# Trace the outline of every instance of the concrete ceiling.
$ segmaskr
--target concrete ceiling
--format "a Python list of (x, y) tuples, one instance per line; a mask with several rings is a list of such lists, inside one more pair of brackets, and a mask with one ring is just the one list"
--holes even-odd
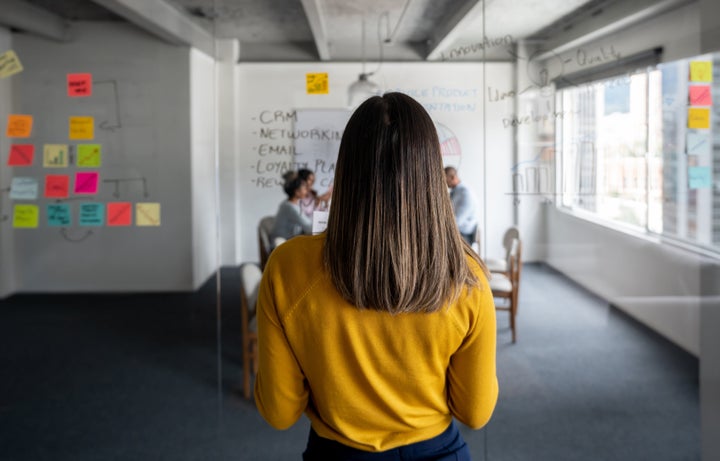
[(240, 44), (240, 61), (254, 62), (309, 61), (367, 61), (488, 60), (512, 60), (512, 45), (523, 39), (548, 50), (562, 43), (593, 35), (623, 18), (630, 17), (640, 20), (693, 0), (496, 0), (338, 0), (1, 0), (0, 22), (16, 29), (62, 40), (68, 38), (57, 29), (71, 21), (129, 21), (171, 43), (194, 46), (213, 55), (213, 38), (237, 39)]

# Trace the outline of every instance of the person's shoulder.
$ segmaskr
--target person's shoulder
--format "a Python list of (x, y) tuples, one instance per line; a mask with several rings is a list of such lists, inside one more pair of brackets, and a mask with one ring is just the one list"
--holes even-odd
[(297, 266), (302, 267), (307, 270), (314, 270), (316, 265), (321, 265), (322, 259), (322, 251), (325, 237), (323, 233), (316, 235), (301, 235), (290, 238), (276, 247), (271, 253), (268, 262), (268, 266), (277, 265), (284, 268)]

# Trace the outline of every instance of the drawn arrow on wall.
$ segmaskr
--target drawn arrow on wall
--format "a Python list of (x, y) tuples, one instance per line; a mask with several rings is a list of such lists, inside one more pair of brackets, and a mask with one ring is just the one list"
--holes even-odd
[(109, 80), (105, 81), (98, 81), (94, 82), (94, 85), (108, 84), (112, 85), (112, 89), (115, 106), (115, 122), (104, 121), (99, 124), (99, 128), (104, 130), (115, 131), (115, 129), (122, 127), (121, 118), (120, 103), (118, 94), (117, 83), (115, 80)]
[(144, 198), (150, 197), (147, 188), (147, 182), (145, 177), (141, 177), (139, 178), (122, 178), (108, 179), (104, 179), (103, 182), (110, 183), (114, 183), (115, 189), (113, 193), (113, 197), (120, 198), (119, 187), (119, 183), (125, 182), (142, 181), (143, 193)]
[(63, 227), (60, 231), (61, 234), (65, 240), (75, 243), (81, 242), (82, 241), (86, 239), (91, 235), (93, 234), (93, 230), (87, 230), (84, 235), (83, 235), (79, 237), (74, 237), (70, 235), (69, 234), (67, 229)]

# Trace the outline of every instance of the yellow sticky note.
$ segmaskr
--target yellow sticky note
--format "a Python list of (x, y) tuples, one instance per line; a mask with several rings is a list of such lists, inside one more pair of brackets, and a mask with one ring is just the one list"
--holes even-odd
[(688, 108), (688, 128), (693, 129), (708, 129), (710, 126), (710, 108)]
[(19, 204), (14, 206), (13, 221), (13, 228), (37, 228), (39, 219), (39, 210), (37, 205)]
[(307, 73), (306, 76), (306, 84), (307, 94), (328, 94), (329, 90), (328, 79), (328, 73)]
[(712, 61), (690, 61), (690, 82), (712, 82)]
[(4, 53), (0, 54), (0, 78), (5, 78), (18, 73), (22, 71), (23, 67), (19, 59), (14, 51), (10, 50)]
[(6, 129), (6, 136), (10, 138), (26, 138), (30, 137), (32, 131), (33, 119), (32, 115), (9, 114)]
[(43, 150), (43, 166), (47, 168), (61, 168), (68, 167), (68, 145), (64, 144), (45, 144)]
[(160, 226), (160, 203), (142, 202), (136, 204), (136, 226)]
[(77, 139), (94, 139), (94, 117), (86, 116), (74, 116), (69, 118), (69, 138), (74, 140)]

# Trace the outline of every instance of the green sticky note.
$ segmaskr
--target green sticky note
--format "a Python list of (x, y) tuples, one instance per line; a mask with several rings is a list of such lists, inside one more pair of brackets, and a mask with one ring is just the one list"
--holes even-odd
[(100, 144), (79, 144), (77, 147), (77, 167), (100, 167), (101, 165), (102, 150)]
[(14, 205), (13, 222), (13, 228), (38, 228), (39, 212), (38, 205), (19, 204)]

